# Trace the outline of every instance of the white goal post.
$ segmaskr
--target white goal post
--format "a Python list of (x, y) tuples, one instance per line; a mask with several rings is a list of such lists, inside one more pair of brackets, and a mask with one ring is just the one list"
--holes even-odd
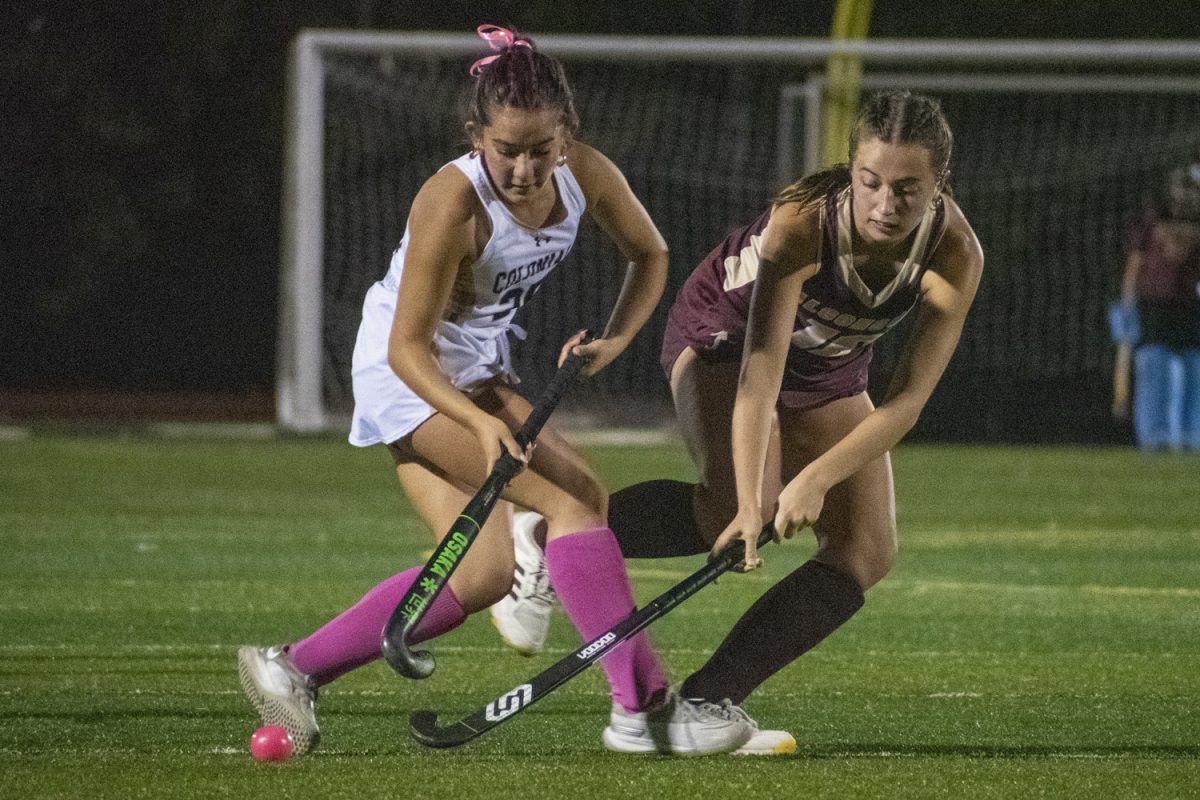
[[(937, 41), (699, 38), (546, 35), (538, 38), (539, 47), (565, 61), (579, 97), (586, 135), (623, 168), (672, 245), (672, 287), (719, 236), (785, 184), (815, 165), (823, 66), (830, 55), (857, 55), (864, 61), (864, 87), (904, 85), (948, 100), (951, 95), (975, 98), (962, 116), (979, 115), (992, 97), (1007, 93), (1011, 108), (1030, 108), (1023, 125), (1036, 125), (1044, 113), (1046, 148), (1069, 148), (1072, 136), (1088, 137), (1028, 98), (1041, 95), (1071, 96), (1082, 116), (1090, 98), (1130, 97), (1120, 112), (1136, 123), (1142, 113), (1155, 119), (1153, 131), (1132, 131), (1113, 147), (1148, 150), (1132, 167), (1137, 180), (1105, 216), (1107, 226), (1129, 223), (1158, 171), (1200, 146), (1200, 42)], [(282, 429), (304, 433), (344, 427), (348, 411), (348, 364), (363, 291), (386, 270), (386, 256), (398, 242), (415, 183), (463, 150), (457, 96), (467, 83), (466, 65), (484, 49), (475, 35), (311, 30), (296, 36), (289, 67), (276, 382), (277, 422)], [(605, 397), (637, 395), (654, 376), (661, 313), (626, 356), (611, 366), (597, 390)], [(566, 281), (555, 308), (580, 308), (582, 317), (612, 301), (607, 288)], [(964, 197), (984, 203), (996, 189), (955, 165)], [(602, 245), (582, 238), (573, 260), (612, 260)], [(1095, 361), (1095, 344), (1082, 334), (1069, 357)], [(532, 382), (552, 371), (529, 351)], [(1096, 304), (1097, 282), (1069, 288)], [(999, 218), (987, 232), (1012, 224), (1012, 210), (997, 206)], [(949, 114), (964, 148), (970, 123)], [(985, 331), (1000, 324), (984, 310), (977, 324)], [(1012, 179), (1037, 184), (1033, 173)], [(1096, 122), (1098, 136), (1116, 135)], [(1150, 106), (1131, 103), (1149, 94)], [(1087, 257), (1110, 259), (1108, 251)]]

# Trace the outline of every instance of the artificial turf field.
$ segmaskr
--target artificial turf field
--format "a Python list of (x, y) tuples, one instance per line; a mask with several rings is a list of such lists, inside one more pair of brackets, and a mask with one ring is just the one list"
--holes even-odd
[[(428, 707), (454, 718), (524, 681), (578, 645), (564, 617), (555, 618), (548, 653), (527, 660), (503, 649), (484, 615), (434, 643), (438, 669), (426, 682), (405, 681), (377, 662), (324, 689), (318, 709), (325, 739), (317, 753), (280, 764), (256, 763), (247, 752), (256, 719), (237, 689), (235, 647), (298, 639), (396, 570), (417, 563), (431, 537), (400, 495), (383, 449), (360, 451), (336, 439), (217, 440), (45, 435), (0, 445), (0, 798), (258, 797), (543, 798), (557, 797), (742, 798), (1200, 797), (1200, 457), (1140, 455), (1131, 449), (1041, 449), (902, 445), (895, 454), (901, 547), (897, 566), (847, 627), (762, 687), (745, 706), (764, 726), (792, 730), (799, 750), (791, 757), (675, 759), (608, 754), (599, 743), (609, 704), (599, 670), (589, 670), (485, 737), (453, 751), (428, 751), (407, 736), (407, 712)], [(810, 542), (764, 547), (765, 570), (721, 578), (650, 629), (676, 680), (701, 663), (741, 611), (770, 583), (807, 558)], [(586, 448), (612, 488), (653, 477), (694, 475), (681, 446)], [(692, 571), (698, 561), (630, 561), (636, 593), (648, 600)]]

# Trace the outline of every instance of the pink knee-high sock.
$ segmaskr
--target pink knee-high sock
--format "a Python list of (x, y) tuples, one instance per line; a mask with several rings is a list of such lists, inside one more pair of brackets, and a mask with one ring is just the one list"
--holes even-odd
[[(327, 684), (343, 674), (381, 657), (381, 638), (383, 629), (391, 614), (420, 571), (421, 567), (413, 567), (387, 579), (370, 590), (354, 605), (307, 637), (291, 645), (287, 651), (293, 664), (319, 686)], [(439, 636), (457, 627), (467, 616), (450, 586), (446, 586), (431, 605), (413, 633), (411, 642), (415, 643)]]
[[(633, 612), (635, 605), (620, 549), (612, 531), (606, 527), (583, 531), (549, 541), (545, 549), (549, 578), (566, 612), (585, 642), (596, 638)], [(669, 685), (664, 671), (644, 631), (616, 648), (600, 660), (610, 684), (613, 700), (631, 712), (642, 710), (653, 704), (665, 694)]]

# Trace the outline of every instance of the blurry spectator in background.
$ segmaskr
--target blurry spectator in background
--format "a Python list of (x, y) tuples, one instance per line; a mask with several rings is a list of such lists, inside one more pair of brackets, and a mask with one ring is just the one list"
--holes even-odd
[(1113, 411), (1121, 419), (1129, 414), (1129, 365), (1133, 364), (1133, 419), (1137, 445), (1144, 450), (1200, 450), (1200, 161), (1169, 173), (1165, 214), (1158, 214), (1142, 223), (1136, 231), (1121, 283), (1121, 300), (1109, 310), (1113, 337), (1118, 344)]

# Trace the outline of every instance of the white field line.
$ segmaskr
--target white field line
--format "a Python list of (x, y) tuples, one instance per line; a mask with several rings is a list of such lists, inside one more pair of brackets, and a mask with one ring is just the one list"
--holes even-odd
[[(1035, 692), (992, 692), (984, 693), (967, 691), (926, 693), (899, 691), (874, 691), (869, 694), (874, 699), (896, 699), (913, 700), (923, 698), (933, 700), (974, 700), (981, 699), (1010, 701), (1043, 697)], [(207, 690), (133, 689), (112, 688), (95, 694), (110, 697), (117, 696), (148, 697), (241, 697), (243, 693), (238, 689)], [(406, 688), (380, 689), (351, 689), (334, 686), (327, 690), (339, 697), (350, 697), (374, 699), (390, 699), (412, 696), (413, 690)], [(788, 700), (810, 702), (815, 698), (839, 698), (847, 696), (842, 690), (815, 689), (805, 692), (773, 691), (768, 696), (777, 701)], [(1102, 692), (1075, 692), (1067, 694), (1056, 693), (1056, 697), (1089, 702), (1112, 701), (1114, 694)], [(591, 697), (611, 697), (605, 688), (588, 689), (585, 684), (575, 683), (570, 694)], [(447, 692), (451, 696), (474, 696), (479, 693), (468, 689)], [(22, 693), (18, 690), (0, 693), (9, 696)], [(408, 687), (407, 683), (393, 682), (396, 687)]]
[[(269, 423), (153, 423), (142, 428), (147, 435), (169, 440), (192, 439), (243, 441), (265, 441), (279, 438), (277, 427)], [(644, 427), (585, 428), (579, 429), (559, 428), (560, 432), (573, 444), (582, 447), (621, 446), (626, 447), (660, 447), (682, 442), (673, 427)], [(0, 426), (0, 441), (24, 441), (34, 436), (32, 429), (15, 426)]]
[[(1004, 752), (1003, 747), (995, 751), (981, 745), (976, 752), (954, 753), (954, 759), (970, 760), (975, 759), (1014, 761), (1093, 760), (1097, 761), (1190, 760), (1194, 756), (1134, 751), (1100, 752), (1054, 751), (1016, 755)], [(947, 756), (928, 752), (879, 750), (874, 752), (852, 751), (835, 751), (820, 749), (813, 756), (825, 759), (869, 760), (874, 759), (943, 759)]]
[[(956, 760), (1002, 759), (1008, 761), (1086, 760), (1091, 761), (1136, 761), (1191, 760), (1195, 756), (1137, 751), (1108, 751), (1104, 752), (1052, 751), (1016, 755), (1004, 752), (1003, 747), (994, 752), (985, 746), (980, 746), (977, 751), (953, 755)], [(0, 748), (0, 758), (33, 758), (46, 757), (57, 759), (63, 756), (161, 758), (161, 753), (125, 747), (102, 748), (98, 747), (56, 748), (32, 748), (28, 749)], [(943, 760), (947, 757), (938, 753), (884, 749), (873, 751), (825, 750), (817, 744), (811, 753), (800, 752), (786, 759), (789, 763), (797, 758), (841, 759), (848, 760), (920, 759)], [(248, 747), (221, 745), (198, 751), (198, 754), (249, 758)], [(361, 752), (339, 750), (322, 746), (319, 752), (323, 756), (362, 756)]]
[(647, 447), (660, 446), (682, 441), (672, 427), (656, 428), (634, 428), (600, 428), (569, 430), (559, 429), (562, 434), (574, 444), (585, 447), (598, 446), (624, 446)]
[[(182, 644), (130, 644), (111, 646), (63, 643), (46, 645), (18, 643), (0, 644), (0, 658), (44, 654), (52, 658), (68, 653), (89, 657), (112, 658), (153, 654), (168, 656), (181, 656), (193, 654), (231, 656), (239, 645), (210, 643)], [(846, 657), (858, 660), (864, 656), (871, 659), (931, 661), (953, 659), (995, 659), (998, 654), (991, 651), (961, 650), (933, 651), (887, 651), (872, 650)], [(1187, 659), (1200, 658), (1200, 652), (1167, 652), (1148, 654), (1144, 653), (1107, 651), (1102, 655), (1106, 659), (1121, 659), (1139, 661), (1182, 658)], [(509, 649), (499, 644), (491, 646), (435, 644), (439, 653), (486, 654), (511, 653)], [(694, 655), (710, 655), (714, 648), (665, 647), (656, 645), (657, 650), (665, 654)], [(546, 658), (559, 658), (575, 651), (573, 647), (546, 647), (540, 658), (529, 663), (542, 664)], [(1097, 653), (1091, 651), (1062, 651), (1054, 653), (1056, 658), (1067, 659), (1073, 658), (1094, 659)], [(1000, 655), (1017, 658), (1036, 657), (1041, 658), (1045, 655), (1021, 651), (1007, 651)], [(817, 653), (810, 657), (836, 661), (841, 658)]]
[[(934, 700), (971, 700), (984, 698), (1012, 700), (1042, 696), (1032, 692), (998, 692), (984, 693), (968, 691), (936, 692), (922, 695), (918, 693), (898, 691), (876, 691), (871, 693), (872, 698), (906, 698), (923, 697)], [(243, 693), (238, 689), (204, 690), (180, 689), (129, 689), (113, 688), (95, 692), (107, 696), (163, 697), (241, 697)], [(383, 698), (404, 697), (413, 694), (410, 689), (348, 689), (340, 687), (332, 687), (326, 691), (335, 693), (340, 697)], [(770, 693), (771, 697), (778, 700), (810, 700), (815, 697), (844, 697), (846, 692), (838, 690), (815, 690), (808, 692), (796, 692), (776, 691)], [(1077, 692), (1068, 694), (1056, 693), (1057, 697), (1067, 697), (1077, 700), (1112, 700), (1113, 694), (1101, 692)], [(601, 689), (593, 690), (581, 688), (582, 684), (575, 684), (572, 694), (602, 697), (610, 696), (608, 691)], [(11, 696), (22, 694), (23, 690), (19, 688), (0, 692), (0, 696)], [(454, 695), (470, 695), (475, 694), (467, 689), (448, 693)], [(396, 686), (408, 686), (398, 682)]]
[[(923, 550), (934, 550), (972, 545), (988, 546), (1020, 544), (1024, 546), (1042, 548), (1054, 548), (1071, 544), (1101, 544), (1108, 550), (1116, 548), (1141, 551), (1158, 543), (1131, 536), (1131, 530), (1127, 528), (1061, 528), (1054, 525), (1038, 529), (995, 529), (980, 531), (964, 531), (960, 529), (944, 529), (933, 527), (910, 528), (911, 533), (901, 533), (901, 540)], [(1200, 529), (1170, 530), (1171, 535), (1194, 536), (1200, 533)]]
[(914, 591), (918, 593), (929, 591), (963, 592), (1032, 593), (1076, 593), (1154, 597), (1200, 598), (1200, 589), (1185, 587), (1157, 587), (1111, 586), (1088, 584), (1078, 586), (1034, 584), (1012, 584), (981, 582), (935, 581), (896, 581), (890, 582), (884, 581), (878, 588), (905, 591)]
[(147, 433), (168, 439), (192, 439), (265, 440), (277, 438), (277, 430), (274, 424), (267, 423), (187, 423), (167, 422), (150, 424), (146, 427)]
[[(160, 645), (155, 644), (107, 646), (71, 644), (43, 645), (11, 643), (0, 645), (0, 658), (7, 656), (26, 656), (44, 653), (50, 658), (67, 653), (85, 655), (90, 657), (119, 658), (123, 656), (157, 654), (168, 656), (193, 654), (199, 651), (205, 654), (234, 654), (238, 645), (232, 644)], [(499, 644), (492, 646), (448, 645), (435, 645), (438, 652), (472, 654), (494, 654), (512, 652), (506, 647)], [(712, 648), (678, 648), (656, 647), (659, 652), (684, 655), (710, 655)], [(564, 647), (547, 647), (543, 652), (543, 656), (561, 657), (575, 651)]]
[[(875, 591), (881, 593), (891, 592), (923, 594), (936, 592), (960, 594), (1025, 594), (1086, 595), (1116, 597), (1200, 599), (1200, 588), (1178, 587), (1109, 586), (1093, 584), (1079, 585), (1011, 584), (984, 582), (935, 581), (884, 581)], [(692, 573), (684, 571), (633, 568), (629, 570), (630, 578), (678, 582)], [(128, 609), (124, 604), (89, 604), (76, 607), (73, 613), (108, 613)], [(27, 613), (41, 610), (40, 604), (0, 602), (0, 613)], [(115, 579), (111, 581), (101, 581), (128, 588), (158, 586), (170, 581), (154, 579), (147, 580)], [(725, 610), (683, 607), (674, 612), (676, 616), (706, 616), (723, 614)], [(730, 580), (763, 584), (774, 582), (768, 575), (735, 575)], [(235, 582), (214, 580), (188, 582), (190, 587), (226, 588)], [(185, 609), (188, 613), (198, 614), (220, 609), (226, 606), (209, 606), (191, 605)], [(254, 610), (261, 613), (274, 613), (285, 608), (255, 604)]]
[[(1011, 593), (1081, 593), (1154, 597), (1200, 598), (1200, 589), (1187, 587), (1157, 587), (1109, 586), (1092, 584), (1080, 585), (1011, 584), (982, 582), (885, 580), (877, 589), (923, 593), (933, 591), (973, 593), (981, 591)], [(692, 573), (680, 570), (648, 569), (634, 567), (628, 569), (629, 576), (633, 578), (680, 581)], [(732, 579), (742, 582), (747, 581), (774, 583), (774, 578), (761, 574), (750, 573), (746, 575), (737, 575)]]
[[(168, 439), (272, 440), (279, 437), (279, 431), (273, 423), (227, 423), (163, 422), (145, 425), (143, 429), (147, 435)], [(569, 426), (559, 428), (572, 442), (582, 446), (623, 446), (646, 447), (667, 445), (681, 441), (672, 425), (658, 427), (583, 427), (572, 430)], [(0, 426), (0, 441), (23, 441), (34, 434), (30, 428), (18, 426)]]
[[(936, 580), (907, 580), (886, 578), (874, 591), (917, 591), (977, 592), (981, 591), (1019, 593), (1061, 592), (1070, 593), (1078, 592), (1116, 595), (1200, 598), (1200, 587), (1153, 587), (1095, 584), (1065, 585), (1008, 583)], [(695, 569), (672, 569), (632, 566), (627, 569), (629, 577), (639, 579), (680, 581), (692, 574)], [(155, 587), (164, 585), (179, 586), (179, 580), (162, 578), (92, 578), (90, 583), (131, 588)], [(247, 585), (245, 580), (200, 579), (185, 581), (190, 589), (210, 588), (222, 591), (231, 586), (243, 587)], [(774, 583), (778, 578), (761, 571), (740, 575), (731, 573), (720, 579), (741, 582)], [(0, 604), (0, 610), (28, 610), (32, 607), (18, 604)], [(141, 534), (129, 538), (144, 539), (159, 538), (153, 534)], [(153, 549), (158, 546), (154, 543), (143, 543), (143, 549)], [(104, 610), (98, 606), (84, 606), (83, 609)], [(27, 595), (28, 591), (22, 588), (21, 595)]]

